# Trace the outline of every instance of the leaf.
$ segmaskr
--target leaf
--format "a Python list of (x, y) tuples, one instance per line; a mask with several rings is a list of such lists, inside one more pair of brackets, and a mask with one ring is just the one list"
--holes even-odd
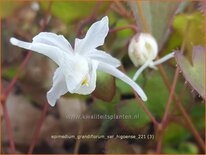
[(120, 102), (120, 93), (117, 91), (115, 95), (112, 100), (112, 101), (109, 102), (109, 103), (106, 101), (99, 99), (95, 99), (94, 102), (93, 107), (92, 105), (91, 111), (95, 112), (93, 113), (110, 114), (114, 114), (115, 112), (115, 105)]
[[(205, 27), (204, 17), (202, 13), (200, 12), (195, 12), (191, 14), (183, 14), (177, 15), (174, 19), (173, 25), (174, 31), (173, 35), (177, 35), (175, 37), (171, 42), (176, 42), (175, 40), (177, 39), (180, 47), (183, 40), (184, 40), (186, 27), (188, 26), (187, 39), (185, 39), (185, 42), (186, 56), (189, 56), (189, 59), (192, 54), (192, 52), (193, 46), (200, 45), (204, 45), (204, 35), (201, 34), (204, 34), (204, 25)], [(175, 47), (174, 45), (173, 48), (179, 47), (177, 43)]]
[[(159, 45), (160, 50), (162, 47), (162, 46), (167, 38), (167, 36), (169, 33), (167, 32), (172, 20), (175, 13), (180, 3), (181, 2), (175, 1), (176, 2), (167, 1), (163, 2), (160, 0), (156, 0), (155, 2), (151, 1), (141, 1), (141, 5), (145, 19), (146, 19), (146, 23), (148, 26), (149, 30), (153, 35), (156, 39)], [(140, 27), (143, 32), (144, 30), (143, 23), (142, 23), (138, 14), (138, 11), (137, 2), (133, 1), (134, 2), (129, 2), (133, 12), (135, 14), (135, 18), (137, 23)]]
[(152, 75), (147, 78), (147, 80), (146, 84), (144, 88), (145, 93), (147, 94), (148, 100), (146, 104), (149, 109), (154, 115), (159, 117), (161, 118), (164, 112), (166, 103), (169, 95), (167, 88), (165, 85), (159, 72), (155, 71)]
[(195, 126), (198, 128), (196, 129), (203, 130), (204, 130), (205, 126), (205, 118), (203, 117), (205, 114), (205, 105), (202, 103), (196, 103), (192, 108), (192, 110), (190, 114), (191, 114), (191, 117)]
[(188, 129), (185, 128), (178, 124), (174, 123), (170, 123), (166, 129), (164, 135), (164, 140), (163, 138), (164, 144), (175, 145), (177, 145), (181, 143), (190, 137), (190, 131), (189, 133)]
[(123, 123), (124, 126), (131, 129), (139, 128), (143, 127), (150, 122), (150, 120), (148, 116), (144, 111), (136, 99), (130, 99), (132, 100), (127, 100), (123, 101), (119, 104), (117, 106), (117, 114), (125, 117), (122, 119), (120, 119), (121, 123)]
[(112, 100), (115, 95), (116, 89), (115, 81), (114, 77), (110, 75), (103, 72), (99, 72), (101, 71), (97, 72), (97, 77), (96, 88), (94, 92), (91, 94), (98, 98), (103, 100), (109, 102)]
[(105, 154), (133, 154), (135, 153), (133, 149), (126, 141), (115, 139), (111, 139), (107, 141), (105, 148)]
[(177, 61), (177, 63), (182, 71), (185, 78), (198, 93), (205, 99), (205, 50), (203, 46), (194, 46), (193, 49), (192, 65), (180, 52), (177, 51), (175, 54), (175, 57)]
[(115, 106), (118, 102), (119, 104), (120, 99), (120, 95), (119, 91), (117, 91), (111, 102), (108, 103), (108, 102), (102, 100), (96, 99), (94, 100), (94, 104), (92, 104), (92, 107), (90, 109), (93, 114), (99, 114), (106, 115), (108, 116), (107, 120), (106, 118), (102, 120), (102, 122), (101, 126), (99, 130), (99, 134), (100, 133), (104, 134), (110, 127), (114, 125), (114, 121), (116, 121), (113, 117), (116, 112), (115, 111)]

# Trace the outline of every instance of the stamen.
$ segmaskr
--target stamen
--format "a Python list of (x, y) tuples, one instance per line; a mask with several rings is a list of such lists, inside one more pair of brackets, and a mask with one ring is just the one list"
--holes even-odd
[(83, 86), (84, 85), (89, 86), (88, 79), (86, 78), (82, 81), (81, 85)]

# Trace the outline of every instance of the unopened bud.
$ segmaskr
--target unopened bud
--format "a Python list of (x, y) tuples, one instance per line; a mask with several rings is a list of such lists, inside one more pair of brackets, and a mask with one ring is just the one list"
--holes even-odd
[(157, 55), (158, 51), (158, 45), (155, 39), (151, 34), (147, 33), (140, 33), (138, 34), (137, 34), (132, 38), (128, 48), (128, 53), (131, 60), (136, 67), (140, 66), (144, 64), (149, 60), (151, 60), (151, 61), (155, 59)]

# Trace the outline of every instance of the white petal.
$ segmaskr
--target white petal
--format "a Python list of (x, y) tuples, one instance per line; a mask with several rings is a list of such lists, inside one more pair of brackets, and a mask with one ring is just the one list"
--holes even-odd
[(101, 62), (98, 66), (98, 70), (100, 70), (112, 75), (120, 79), (132, 87), (137, 93), (141, 98), (144, 101), (148, 100), (147, 99), (147, 97), (142, 89), (132, 80), (126, 75), (119, 70), (112, 66), (108, 64), (102, 63)]
[(137, 79), (144, 69), (148, 67), (148, 65), (153, 61), (150, 60), (148, 61), (141, 66), (136, 72), (133, 78), (134, 81), (137, 80)]
[(71, 57), (67, 55), (64, 58), (63, 56), (62, 64), (61, 62), (60, 66), (65, 77), (66, 82), (68, 91), (71, 93), (75, 93), (75, 91), (79, 89), (81, 85), (82, 82), (88, 74), (89, 72), (89, 67), (88, 60), (85, 58), (77, 54), (76, 54), (72, 57)]
[(31, 42), (33, 43), (31, 43), (22, 41), (15, 38), (10, 38), (10, 43), (14, 45), (25, 49), (34, 51), (49, 57), (51, 59), (59, 65), (62, 60), (62, 56), (63, 58), (67, 53), (64, 52), (57, 47), (53, 46), (40, 43)]
[(53, 46), (55, 46), (62, 50), (66, 52), (72, 52), (73, 50), (69, 42), (65, 39), (63, 35), (58, 35), (54, 33), (48, 32), (42, 32), (40, 33), (36, 36), (33, 38), (33, 42), (37, 43), (41, 43)]
[(52, 106), (53, 106), (57, 103), (56, 102), (60, 97), (61, 96), (68, 92), (66, 85), (65, 79), (63, 74), (60, 68), (57, 68), (54, 74), (53, 79), (53, 85), (51, 89), (47, 92), (47, 97), (48, 103)]
[(158, 60), (157, 59), (154, 63), (153, 61), (153, 65), (157, 65), (162, 63), (174, 57), (174, 52), (170, 53), (167, 55)]
[(88, 56), (92, 59), (97, 60), (97, 61), (109, 64), (115, 67), (119, 67), (121, 64), (121, 62), (117, 59), (113, 57), (109, 54), (103, 51), (94, 49), (91, 53), (88, 54)]
[(82, 54), (86, 54), (90, 52), (90, 50), (94, 49), (95, 48), (104, 44), (104, 40), (107, 35), (109, 30), (108, 21), (108, 17), (106, 16), (99, 21), (93, 24), (92, 25), (87, 32), (85, 38), (81, 39), (76, 39), (75, 42), (75, 52), (81, 53)]
[(92, 63), (90, 63), (90, 65), (89, 78), (90, 78), (88, 82), (88, 85), (82, 85), (76, 92), (76, 93), (86, 95), (90, 94), (95, 90), (96, 86), (96, 71), (98, 64), (98, 62), (96, 61), (92, 61)]

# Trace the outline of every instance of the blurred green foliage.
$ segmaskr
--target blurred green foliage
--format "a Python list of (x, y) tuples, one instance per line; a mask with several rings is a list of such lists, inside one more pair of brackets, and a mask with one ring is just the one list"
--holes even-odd
[(129, 117), (126, 119), (121, 119), (119, 120), (123, 125), (129, 129), (134, 130), (143, 127), (149, 123), (150, 121), (149, 117), (148, 116), (144, 111), (140, 105), (137, 101), (136, 99), (130, 99), (132, 100), (127, 100), (123, 101), (119, 104), (117, 106), (117, 114)]
[[(169, 39), (166, 45), (167, 45), (164, 51), (167, 53), (170, 52), (175, 49), (180, 48), (181, 45), (185, 36), (187, 36), (186, 41), (185, 53), (187, 57), (191, 60), (192, 52), (192, 47), (196, 45), (204, 45), (204, 25), (205, 25), (204, 21), (204, 17), (202, 13), (200, 12), (193, 12), (195, 13), (187, 14), (180, 14), (175, 16), (172, 26), (173, 28), (173, 30)], [(186, 30), (187, 32), (185, 33)], [(187, 30), (186, 29), (187, 26)]]
[[(120, 126), (123, 125), (126, 129), (125, 131), (137, 130), (145, 126), (149, 126), (150, 120), (134, 96), (130, 87), (122, 81), (102, 72), (97, 72), (97, 86), (92, 95), (92, 104), (89, 108), (89, 112), (97, 114), (106, 114), (111, 115), (116, 114), (125, 115), (129, 115), (133, 117), (138, 117), (137, 119), (103, 120), (98, 132), (105, 134), (111, 127), (115, 128), (116, 125)], [(170, 53), (176, 48), (180, 48), (184, 38), (187, 36), (186, 41), (185, 54), (191, 61), (192, 49), (193, 45), (204, 45), (204, 17), (202, 13), (198, 11), (190, 13), (185, 13), (182, 10), (181, 14), (177, 14), (172, 22), (172, 30), (167, 42), (164, 46), (163, 52), (159, 55)], [(94, 1), (83, 2), (77, 1), (64, 2), (58, 1), (53, 1), (51, 11), (52, 15), (52, 19), (60, 19), (66, 27), (69, 36), (74, 40), (76, 33), (83, 22), (87, 20), (91, 15), (98, 2)], [(181, 121), (170, 121), (164, 135), (163, 153), (169, 153), (178, 154), (182, 153), (187, 154), (197, 154), (199, 149), (190, 131), (181, 122), (183, 118), (172, 103), (171, 110), (175, 111), (170, 115)], [(154, 116), (160, 121), (165, 111), (165, 106), (168, 100), (169, 94), (168, 90), (158, 70), (154, 70), (146, 69), (136, 82), (143, 88), (149, 99), (145, 104)], [(167, 29), (168, 23), (173, 18), (170, 18), (176, 5), (176, 3), (171, 7), (169, 2), (158, 4), (153, 2), (147, 5), (145, 0), (144, 5), (146, 15), (151, 31), (161, 43)], [(205, 113), (205, 105), (198, 100), (191, 92), (192, 88), (184, 84), (185, 80), (181, 75), (177, 83), (176, 90), (176, 94), (181, 95), (180, 99), (183, 103), (195, 126), (202, 135), (204, 133), (205, 123), (204, 115)], [(122, 58), (122, 64), (126, 64), (125, 71), (129, 77), (132, 77), (138, 68), (134, 67), (131, 62), (127, 57), (127, 43), (135, 33), (130, 29), (125, 30), (109, 33), (106, 39), (106, 43), (103, 49), (112, 53), (115, 57)], [(121, 27), (130, 24), (134, 24), (133, 18), (123, 17), (113, 10), (107, 10), (110, 5), (109, 1), (102, 2), (95, 15), (97, 20), (105, 15), (109, 16), (111, 29)], [(105, 153), (134, 153), (130, 145), (126, 142), (118, 140), (107, 140), (105, 148)], [(22, 2), (10, 2), (5, 0), (1, 8), (1, 17), (6, 18), (10, 16), (17, 9), (24, 5)], [(176, 62), (163, 64), (171, 84), (173, 79)], [(2, 73), (5, 79), (11, 79), (16, 74), (17, 68), (15, 65), (4, 69)], [(194, 66), (186, 65), (187, 70), (194, 69), (194, 74), (191, 75), (192, 79), (196, 73), (200, 85), (204, 82), (198, 78), (202, 78), (204, 73), (202, 67), (195, 69)], [(75, 94), (68, 94), (63, 97), (69, 98), (72, 97), (85, 101), (91, 97)], [(45, 11), (48, 7), (48, 1), (40, 1), (41, 11)], [(87, 29), (93, 22), (89, 22), (83, 30)], [(185, 60), (181, 60), (180, 64), (185, 64)], [(199, 60), (197, 65), (204, 65)], [(188, 25), (187, 34), (184, 33)], [(125, 96), (130, 98), (123, 99)], [(154, 147), (156, 142), (153, 143)], [(162, 9), (165, 11), (160, 11)]]

